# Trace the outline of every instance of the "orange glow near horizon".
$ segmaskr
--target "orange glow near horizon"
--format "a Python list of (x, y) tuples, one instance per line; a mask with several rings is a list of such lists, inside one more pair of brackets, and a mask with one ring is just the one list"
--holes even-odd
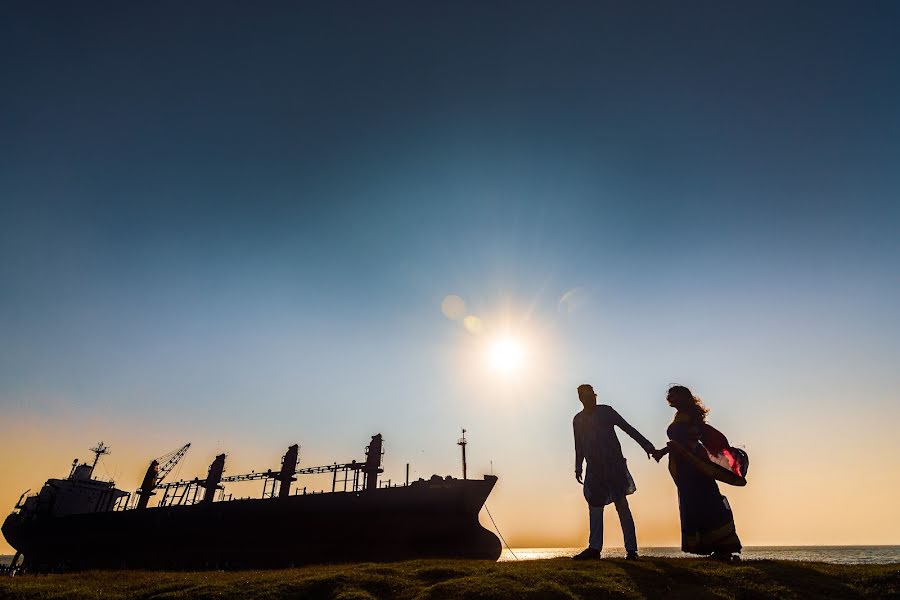
[[(735, 511), (737, 528), (744, 545), (896, 544), (898, 532), (892, 509), (900, 491), (900, 475), (875, 463), (857, 462), (837, 448), (820, 447), (820, 459), (833, 467), (838, 475), (876, 483), (863, 498), (854, 486), (834, 486), (834, 479), (801, 470), (782, 457), (778, 440), (787, 437), (777, 423), (774, 430), (759, 433), (776, 441), (750, 447), (754, 461), (747, 488), (721, 487)], [(514, 547), (575, 547), (584, 545), (587, 534), (587, 508), (571, 472), (570, 422), (577, 407), (554, 405), (550, 421), (541, 413), (539, 431), (528, 426), (526, 414), (533, 407), (487, 411), (470, 441), (469, 477), (492, 471), (501, 477), (487, 503), (505, 538)], [(137, 432), (133, 420), (98, 419), (72, 411), (49, 416), (29, 417), (19, 414), (0, 422), (0, 433), (10, 451), (5, 454), (0, 482), (0, 508), (5, 516), (25, 489), (35, 492), (48, 477), (65, 477), (73, 456), (89, 459), (86, 448), (100, 433), (119, 432), (114, 436), (105, 436), (114, 453), (101, 461), (100, 476), (114, 476), (122, 489), (134, 490), (154, 452), (171, 449), (190, 437), (193, 444), (180, 477), (202, 476), (213, 456), (221, 450), (229, 453), (228, 474), (277, 465), (282, 449), (277, 443), (241, 437), (237, 427), (230, 431), (194, 431), (190, 423), (167, 433)], [(665, 465), (647, 459), (626, 435), (619, 435), (639, 490), (629, 498), (641, 546), (677, 546), (679, 542), (677, 495)], [(445, 440), (435, 440), (423, 448), (428, 455), (413, 462), (419, 476), (459, 474), (455, 429), (447, 423)], [(418, 447), (399, 448), (408, 440), (394, 434), (384, 477), (402, 480), (405, 463)], [(304, 452), (303, 464), (326, 464), (336, 457), (352, 457), (361, 450), (351, 442)], [(885, 422), (866, 432), (848, 434), (851, 445), (866, 449), (874, 443), (867, 436), (884, 440), (891, 427)], [(621, 547), (621, 532), (612, 507), (605, 513), (607, 547)], [(517, 453), (530, 446), (526, 436), (537, 436), (545, 451), (523, 460)], [(313, 490), (330, 489), (330, 478), (305, 478), (295, 485)], [(228, 491), (238, 497), (259, 495), (259, 485), (247, 484), (240, 488), (229, 483)], [(647, 423), (635, 419), (631, 422), (655, 441), (661, 436)], [(815, 442), (814, 432), (801, 432), (797, 444), (808, 447)], [(0, 538), (0, 553), (11, 553), (8, 544)], [(846, 510), (855, 503), (866, 509), (857, 513)], [(492, 524), (484, 514), (481, 522), (491, 531)], [(218, 446), (219, 440), (228, 440), (227, 447)]]

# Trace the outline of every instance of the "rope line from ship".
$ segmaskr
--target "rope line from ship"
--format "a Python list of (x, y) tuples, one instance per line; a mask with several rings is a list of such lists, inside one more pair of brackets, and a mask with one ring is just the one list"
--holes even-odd
[(486, 503), (485, 502), (484, 507), (501, 540), (515, 560), (519, 560), (505, 539), (500, 532), (498, 527)]

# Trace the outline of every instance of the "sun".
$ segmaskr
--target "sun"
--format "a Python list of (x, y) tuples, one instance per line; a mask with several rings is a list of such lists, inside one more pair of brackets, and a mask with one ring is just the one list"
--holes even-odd
[(527, 354), (525, 345), (518, 339), (511, 337), (504, 337), (493, 341), (489, 346), (487, 356), (490, 367), (495, 371), (506, 374), (510, 374), (518, 372), (523, 368)]

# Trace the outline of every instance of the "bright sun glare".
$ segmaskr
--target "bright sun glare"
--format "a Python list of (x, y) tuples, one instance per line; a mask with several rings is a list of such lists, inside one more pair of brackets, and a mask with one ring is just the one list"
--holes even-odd
[(488, 358), (491, 367), (497, 371), (504, 373), (514, 373), (519, 371), (523, 367), (526, 352), (522, 343), (514, 338), (506, 337), (494, 341), (489, 347)]

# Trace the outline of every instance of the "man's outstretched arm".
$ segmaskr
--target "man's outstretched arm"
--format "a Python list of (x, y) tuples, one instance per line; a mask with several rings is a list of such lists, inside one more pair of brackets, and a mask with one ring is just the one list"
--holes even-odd
[(649, 457), (656, 451), (654, 445), (632, 426), (613, 409), (611, 409), (613, 413), (614, 424), (624, 431), (642, 447)]

